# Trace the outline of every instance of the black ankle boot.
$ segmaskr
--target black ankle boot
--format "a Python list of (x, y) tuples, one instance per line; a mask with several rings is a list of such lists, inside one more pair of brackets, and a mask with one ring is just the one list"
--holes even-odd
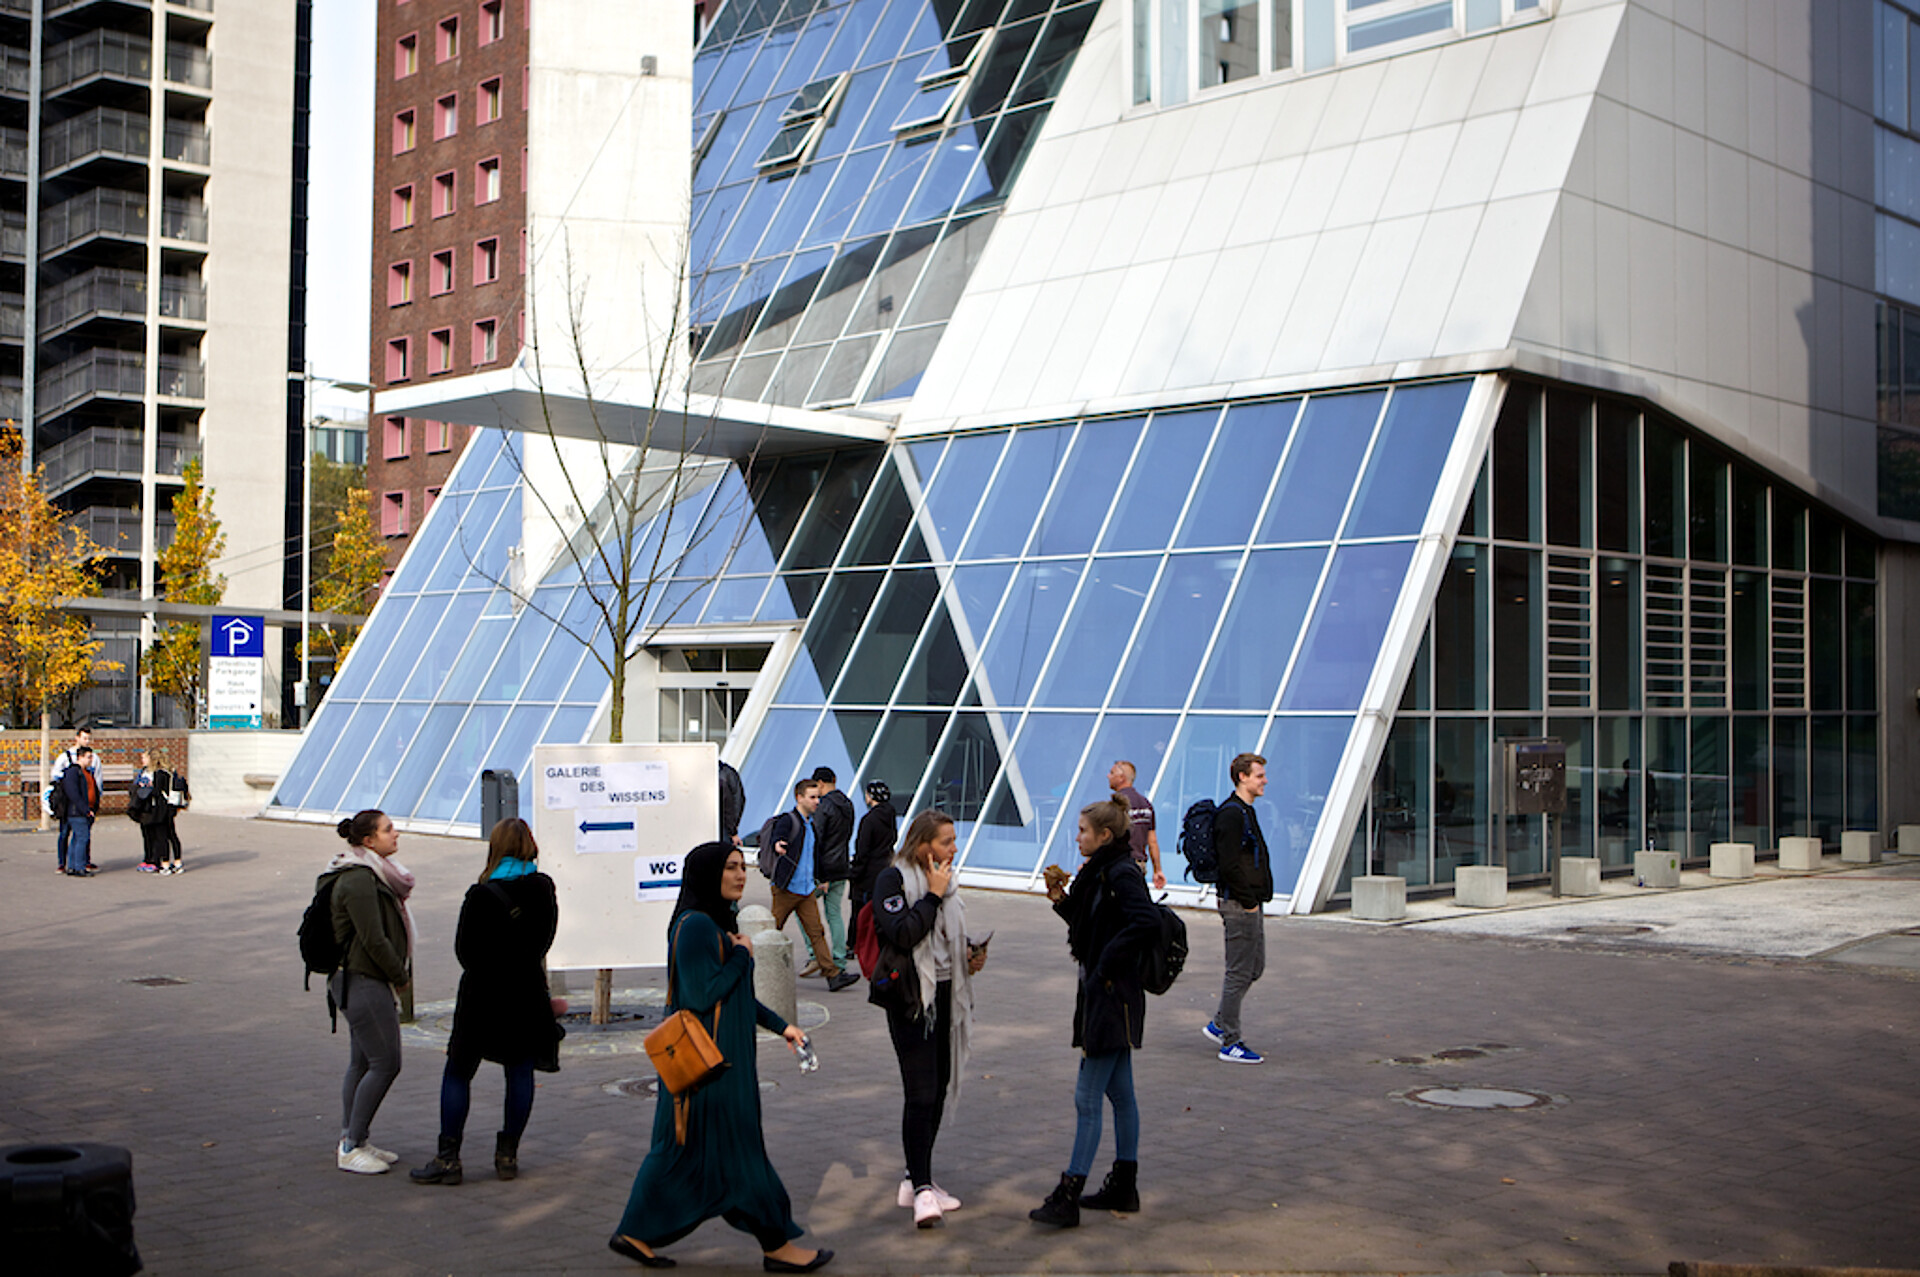
[(1098, 1192), (1081, 1197), (1080, 1205), (1086, 1209), (1125, 1212), (1139, 1212), (1140, 1200), (1137, 1189), (1137, 1161), (1116, 1161)]
[(518, 1137), (511, 1137), (503, 1133), (497, 1133), (494, 1157), (494, 1166), (498, 1180), (514, 1180), (517, 1175), (517, 1155)]
[(463, 1173), (460, 1157), (461, 1138), (442, 1135), (439, 1139), (437, 1155), (425, 1166), (408, 1172), (410, 1179), (415, 1183), (454, 1186), (462, 1183)]
[(1060, 1228), (1077, 1227), (1080, 1221), (1080, 1197), (1086, 1181), (1085, 1175), (1063, 1174), (1059, 1183), (1039, 1207), (1029, 1212), (1030, 1219), (1037, 1223)]

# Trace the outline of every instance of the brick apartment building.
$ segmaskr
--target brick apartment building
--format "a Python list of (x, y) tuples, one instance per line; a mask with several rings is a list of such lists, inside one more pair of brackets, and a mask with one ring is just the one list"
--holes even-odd
[[(377, 388), (411, 385), (511, 365), (523, 337), (529, 28), (529, 0), (379, 0), (376, 53), (373, 290), (370, 365)], [(368, 480), (377, 522), (388, 539), (388, 570), (395, 566), (457, 457), (470, 428), (420, 417), (378, 414), (368, 427)]]

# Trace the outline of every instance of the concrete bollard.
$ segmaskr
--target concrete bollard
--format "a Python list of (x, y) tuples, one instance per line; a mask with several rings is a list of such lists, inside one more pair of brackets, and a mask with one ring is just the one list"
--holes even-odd
[(790, 1024), (797, 1022), (797, 993), (792, 940), (779, 931), (768, 929), (751, 936), (754, 949), (753, 987), (756, 999), (774, 1011)]
[(1561, 879), (1560, 883), (1561, 895), (1571, 897), (1587, 897), (1600, 895), (1601, 885), (1600, 861), (1593, 857), (1562, 857), (1560, 861)]
[(756, 936), (762, 931), (775, 929), (774, 917), (770, 909), (757, 903), (741, 907), (738, 913), (738, 922), (740, 933), (751, 937)]
[(1656, 888), (1676, 888), (1680, 885), (1679, 852), (1657, 851), (1636, 851), (1634, 860), (1637, 885)]
[(1710, 844), (1710, 877), (1723, 879), (1750, 879), (1754, 877), (1755, 846), (1751, 843), (1726, 842)]
[(1895, 851), (1903, 855), (1920, 855), (1920, 825), (1904, 824), (1896, 827)]
[(1461, 866), (1456, 869), (1454, 898), (1456, 904), (1467, 907), (1486, 908), (1503, 907), (1507, 902), (1507, 870), (1505, 866)]
[(1876, 831), (1847, 830), (1843, 832), (1841, 858), (1844, 863), (1857, 864), (1874, 864), (1880, 862), (1882, 853), (1880, 834)]
[(1366, 875), (1352, 879), (1351, 914), (1356, 919), (1378, 921), (1391, 921), (1406, 918), (1406, 882), (1403, 877), (1384, 875)]
[(1781, 838), (1779, 844), (1778, 866), (1783, 871), (1811, 871), (1820, 868), (1822, 852), (1822, 839), (1815, 837), (1804, 837), (1791, 836)]

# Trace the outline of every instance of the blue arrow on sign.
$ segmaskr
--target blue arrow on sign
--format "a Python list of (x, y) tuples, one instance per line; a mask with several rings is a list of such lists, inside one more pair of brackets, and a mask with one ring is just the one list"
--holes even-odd
[(634, 822), (630, 821), (614, 822), (589, 822), (583, 821), (579, 827), (580, 833), (622, 831), (635, 829)]

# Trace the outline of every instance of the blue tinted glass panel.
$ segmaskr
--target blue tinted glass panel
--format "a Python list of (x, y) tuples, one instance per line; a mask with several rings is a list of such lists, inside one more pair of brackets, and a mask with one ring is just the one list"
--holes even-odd
[(985, 176), (977, 171), (976, 163), (984, 130), (977, 130), (964, 122), (940, 143), (938, 154), (929, 166), (926, 179), (908, 207), (906, 221), (912, 223), (942, 216), (954, 207), (974, 199), (991, 188)]
[(376, 605), (374, 614), (362, 631), (337, 674), (328, 692), (328, 702), (357, 699), (370, 680), (381, 655), (389, 651), (396, 635), (401, 632), (414, 603), (413, 599), (394, 597), (390, 591)]
[(840, 16), (855, 7), (854, 5), (817, 10), (803, 29), (774, 87), (775, 95), (793, 93), (811, 80), (820, 64), (821, 56), (837, 34)]
[(759, 250), (762, 255), (789, 253), (796, 247), (826, 192), (838, 168), (831, 164), (814, 164), (783, 180), (787, 191), (779, 211), (767, 228)]
[(744, 202), (749, 190), (749, 183), (740, 183), (721, 188), (709, 200), (698, 222), (691, 231), (689, 255), (690, 269), (699, 272), (715, 265), (714, 250), (721, 236), (728, 231), (740, 206)]
[(1193, 703), (1196, 709), (1265, 711), (1271, 705), (1287, 660), (1294, 647), (1329, 551), (1317, 547), (1256, 551), (1250, 555)]
[(951, 572), (949, 596), (953, 603), (954, 621), (963, 646), (970, 653), (977, 653), (980, 642), (986, 636), (1014, 568), (1010, 563), (961, 566)]
[(807, 619), (825, 586), (827, 577), (825, 573), (786, 573), (776, 578), (761, 602), (756, 620), (785, 622)]
[[(581, 743), (586, 740), (595, 714), (594, 709), (562, 707), (556, 710), (538, 737), (538, 743)], [(529, 713), (526, 709), (516, 710), (507, 730), (496, 744), (496, 760), (506, 757), (500, 751), (504, 750), (521, 715)], [(513, 770), (524, 775), (528, 763), (524, 761)], [(537, 707), (532, 713), (544, 712), (544, 707)], [(512, 766), (503, 762), (488, 764)]]
[[(526, 608), (517, 626), (504, 591), (487, 597), (482, 614), (465, 640), (459, 655), (439, 692), (438, 699), (464, 703), (473, 699), (480, 682), (501, 652), (510, 635), (526, 630), (525, 616), (537, 614)], [(551, 622), (538, 617), (538, 629), (541, 640), (551, 630)]]
[(1444, 0), (1440, 4), (1379, 20), (1349, 26), (1347, 34), (1348, 52), (1355, 53), (1395, 41), (1449, 29), (1454, 24), (1453, 0)]
[[(885, 777), (898, 776), (912, 780), (926, 777), (932, 757), (950, 717), (947, 711), (909, 711), (895, 710), (888, 715), (872, 748), (866, 770), (872, 774)], [(904, 792), (896, 792), (896, 802), (904, 796)]]
[(1239, 553), (1171, 556), (1148, 608), (1144, 624), (1133, 643), (1113, 697), (1116, 706), (1177, 709), (1183, 706), (1241, 558)]
[(751, 122), (743, 133), (742, 143), (720, 178), (721, 184), (752, 180), (756, 175), (755, 162), (780, 128), (779, 116), (787, 105), (787, 97), (766, 100), (758, 107)]
[(472, 496), (441, 497), (441, 502), (450, 506), (448, 514), (458, 516), (458, 528), (427, 582), (428, 591), (485, 587), (505, 577), (505, 549), (518, 541), (520, 534), (520, 494), (517, 488), (511, 491), (498, 489), (486, 490)]
[(1084, 566), (1073, 562), (1045, 562), (1020, 566), (994, 628), (979, 660), (976, 678), (977, 695), (984, 706), (1024, 706), (1043, 665)]
[(851, 234), (858, 237), (884, 233), (899, 223), (921, 177), (937, 150), (931, 141), (924, 139), (911, 139), (896, 142), (852, 227)]
[(707, 624), (745, 622), (753, 619), (771, 578), (762, 576), (731, 577), (716, 584), (702, 621)]
[[(746, 795), (746, 813), (742, 833), (788, 805), (788, 787), (801, 772), (807, 746), (822, 715), (821, 711), (774, 709), (767, 714), (746, 758), (739, 766)], [(813, 765), (808, 762), (806, 769), (809, 775)]]
[(395, 768), (399, 765), (428, 710), (425, 704), (403, 704), (397, 706), (377, 728), (370, 732), (367, 746), (354, 773), (337, 802), (338, 809), (351, 812), (377, 805)]
[(1277, 717), (1259, 750), (1267, 759), (1268, 785), (1264, 798), (1255, 806), (1268, 843), (1276, 892), (1294, 894), (1313, 834), (1325, 810), (1333, 778), (1351, 731), (1352, 719), (1343, 717)]
[(843, 573), (834, 577), (820, 606), (816, 609), (791, 670), (776, 699), (777, 704), (819, 703), (825, 700), (824, 689), (833, 685), (884, 578), (882, 572)]
[(1017, 555), (1029, 536), (1058, 465), (1074, 431), (1071, 426), (1062, 426), (1018, 431), (1010, 444), (988, 496), (982, 504), (963, 557), (975, 559)]
[(1453, 443), (1472, 383), (1456, 381), (1395, 390), (1343, 535), (1352, 538), (1419, 534), (1434, 496), (1442, 468)]
[(968, 664), (959, 634), (945, 604), (937, 605), (915, 656), (906, 669), (895, 694), (896, 702), (905, 705), (951, 706), (955, 704), (968, 675)]
[[(1150, 794), (1170, 830), (1190, 805), (1202, 797), (1217, 801), (1232, 790), (1228, 764), (1239, 753), (1255, 750), (1266, 719), (1262, 716), (1223, 716), (1189, 715)], [(1177, 833), (1161, 841), (1163, 868), (1170, 882), (1185, 882), (1186, 860), (1179, 854)]]
[(367, 697), (386, 702), (397, 697), (453, 596), (445, 595), (429, 595), (418, 599), (369, 685)]
[[(755, 51), (753, 44), (734, 45), (721, 54), (710, 57), (704, 52), (696, 64), (696, 82), (702, 82), (700, 104), (703, 109), (713, 109), (730, 101), (736, 88), (751, 62)], [(710, 74), (701, 76), (700, 61), (710, 70)]]
[(1343, 547), (1336, 552), (1326, 587), (1316, 607), (1302, 650), (1281, 701), (1284, 710), (1350, 710), (1355, 708), (1378, 659), (1390, 615), (1399, 596), (1414, 545), (1408, 542)]
[(891, 698), (891, 693), (925, 623), (940, 586), (935, 572), (929, 568), (895, 571), (883, 595), (869, 617), (862, 640), (834, 698), (839, 703), (886, 704)]
[(609, 688), (608, 668), (611, 662), (611, 642), (607, 629), (602, 627), (595, 630), (592, 636), (592, 654), (583, 650), (575, 675), (562, 699), (568, 702), (582, 703), (598, 705), (607, 695)]
[(1309, 401), (1299, 423), (1286, 462), (1257, 539), (1263, 542), (1329, 540), (1335, 534), (1384, 399), (1384, 390), (1351, 394), (1316, 396)]
[(401, 694), (402, 698), (410, 700), (432, 700), (474, 629), (482, 607), (489, 596), (477, 593), (464, 593), (453, 596), (433, 637), (424, 644), (420, 657)]
[(1004, 433), (956, 437), (923, 500), (923, 526), (927, 526), (930, 552), (937, 562), (954, 559), (1009, 435)]
[(485, 463), (484, 478), (474, 483), (474, 488), (510, 488), (518, 485), (521, 475), (521, 455), (516, 436), (504, 430), (477, 431), (477, 448), (470, 468), (463, 467), (459, 482), (446, 484), (442, 494), (457, 494), (469, 491), (467, 476), (482, 474), (481, 463)]
[[(526, 700), (552, 701), (561, 699), (562, 693), (578, 669), (585, 651), (583, 640), (555, 627), (530, 676), (521, 695)], [(583, 626), (580, 633), (587, 632)]]
[[(978, 869), (1035, 871), (1045, 852), (1043, 842), (1056, 827), (1095, 716), (1088, 714), (1029, 714), (967, 850), (965, 865)], [(1071, 828), (1061, 836), (1071, 838)]]
[(1036, 534), (1031, 553), (1037, 555), (1089, 553), (1137, 443), (1143, 417), (1087, 421), (1082, 426)]
[(328, 787), (316, 786), (316, 779), (352, 729), (355, 717), (362, 711), (385, 713), (385, 706), (365, 707), (329, 698), (320, 706), (305, 735), (298, 753), (283, 778), (275, 800), (278, 805), (296, 809), (304, 807), (310, 796), (316, 804), (330, 799), (344, 783), (344, 772)]
[(1220, 414), (1218, 408), (1154, 415), (1147, 428), (1146, 435), (1108, 525), (1102, 548), (1109, 551), (1165, 548), (1185, 502), (1197, 469)]
[(809, 750), (806, 761), (810, 767), (827, 766), (834, 770), (838, 778), (838, 787), (853, 798), (857, 811), (864, 811), (860, 796), (861, 784), (867, 777), (860, 772), (861, 763), (883, 716), (879, 711), (834, 711), (821, 725)]
[(838, 168), (831, 188), (819, 207), (814, 220), (801, 241), (804, 247), (832, 244), (844, 235), (887, 154), (885, 147), (875, 147), (848, 155)]
[(1152, 558), (1096, 559), (1061, 636), (1056, 652), (1034, 702), (1038, 705), (1066, 708), (1096, 707), (1105, 701), (1107, 690), (1153, 580), (1158, 561)]
[(464, 704), (436, 705), (428, 713), (399, 767), (395, 769), (383, 795), (376, 804), (395, 820), (410, 817), (418, 805), (431, 777), (441, 762), (454, 731), (468, 712)]
[(920, 39), (918, 28), (929, 25), (926, 0), (891, 0), (882, 19), (878, 22), (858, 61), (863, 66), (895, 58), (905, 43), (912, 37), (917, 43)]
[(1176, 542), (1182, 548), (1246, 544), (1269, 485), (1258, 480), (1275, 472), (1300, 407), (1298, 399), (1230, 407), (1198, 485)]
[[(508, 716), (508, 708), (503, 705), (476, 705), (461, 724), (445, 753), (429, 787), (421, 797), (416, 818), (433, 820), (478, 819), (477, 802), (473, 811), (459, 811), (459, 804), (484, 766), (487, 752)], [(549, 711), (543, 707), (528, 707), (533, 715), (543, 717)], [(524, 775), (524, 768), (516, 768), (516, 775)], [(534, 788), (529, 777), (526, 781), (530, 790)]]
[[(511, 770), (525, 787), (530, 785), (532, 749), (535, 743), (579, 743), (584, 740), (594, 711), (584, 709), (558, 710), (548, 723), (548, 706), (523, 706), (514, 710), (477, 765), (466, 759), (440, 783), (436, 782), (435, 794), (423, 803), (419, 818), (478, 823), (480, 814), (479, 773), (485, 770)], [(464, 796), (450, 797), (461, 773), (471, 773)]]
[(828, 160), (843, 154), (852, 147), (870, 108), (889, 74), (889, 67), (875, 67), (857, 73), (850, 78), (839, 104), (816, 144), (815, 155), (817, 159)]
[(990, 785), (999, 773), (1003, 747), (1009, 743), (1009, 724), (1005, 716), (995, 714), (963, 713), (956, 715), (948, 736), (929, 772), (921, 804), (944, 812), (953, 818), (959, 845), (963, 846), (986, 805)]
[[(485, 701), (512, 701), (537, 695), (530, 686), (531, 676), (550, 637), (571, 646), (571, 641), (555, 636), (553, 624), (530, 608), (524, 608), (510, 635), (498, 649), (498, 658), (480, 686), (478, 699)], [(448, 693), (443, 693), (443, 699), (459, 699)], [(542, 699), (554, 699), (556, 694), (549, 692)]]

